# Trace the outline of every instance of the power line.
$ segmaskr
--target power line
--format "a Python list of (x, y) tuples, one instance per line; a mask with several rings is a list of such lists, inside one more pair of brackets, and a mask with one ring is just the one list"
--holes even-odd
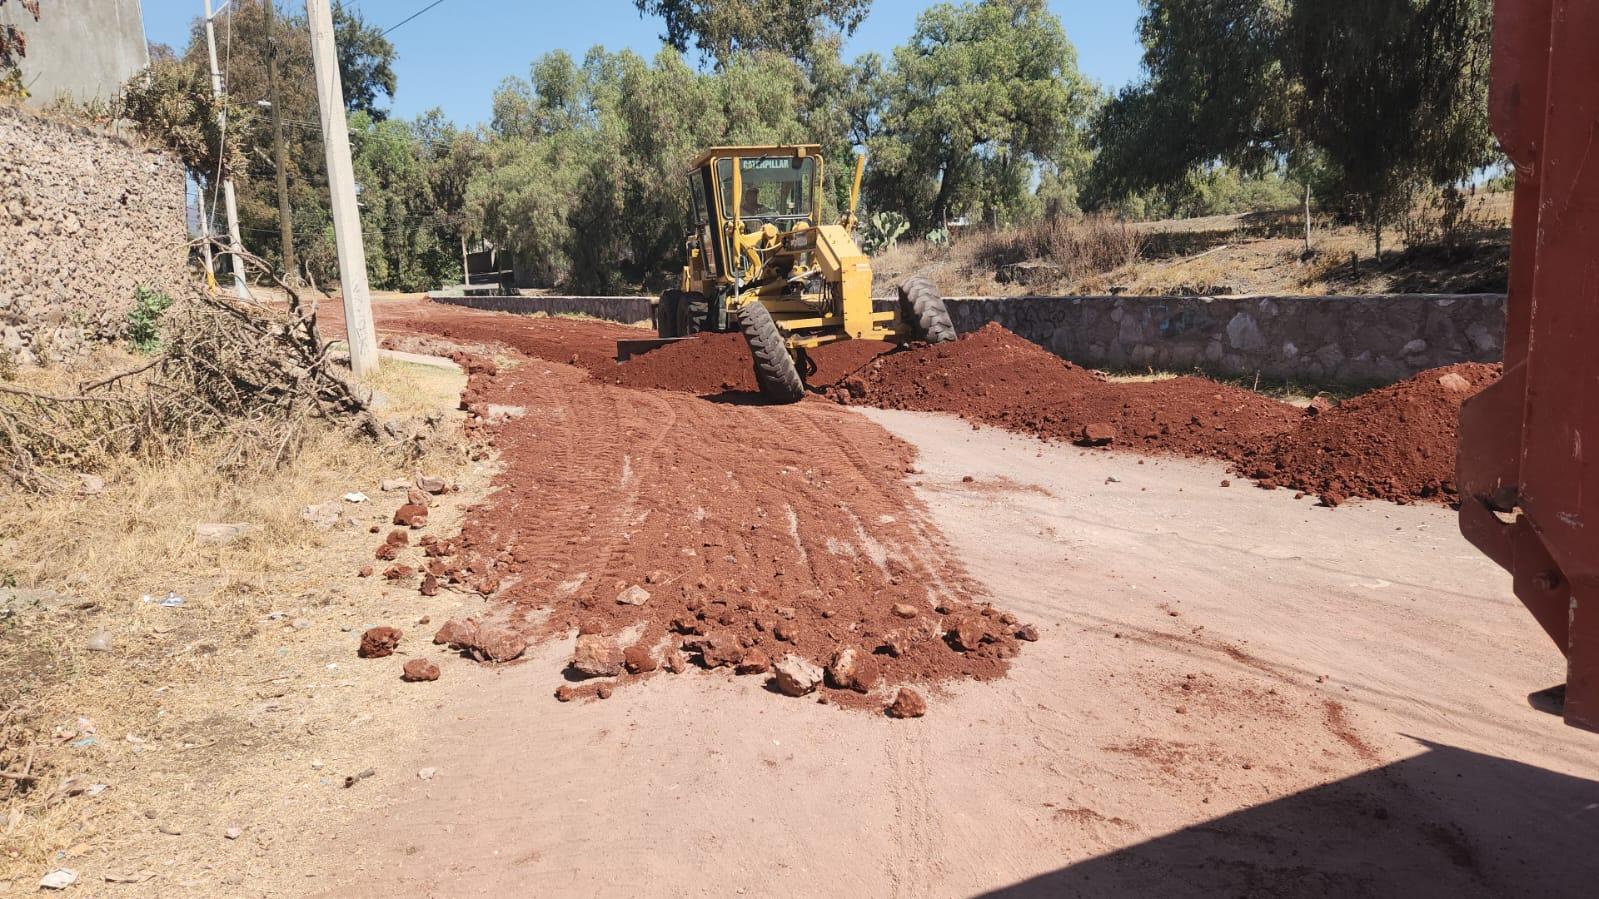
[(384, 37), (395, 30), (411, 21), (444, 2), (444, 0), (434, 0), (434, 1), (383, 32), (381, 33), (380, 37)]

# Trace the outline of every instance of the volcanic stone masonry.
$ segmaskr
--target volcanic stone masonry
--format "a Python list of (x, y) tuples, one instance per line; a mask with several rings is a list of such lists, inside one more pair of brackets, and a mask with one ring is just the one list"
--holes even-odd
[(122, 336), (137, 287), (143, 286), (174, 295), (186, 281), (187, 237), (184, 171), (175, 159), (90, 128), (0, 104), (0, 354), (20, 363), (64, 360), (86, 353), (91, 341)]
[(1411, 295), (1351, 296), (1143, 297), (1123, 296), (1035, 297), (954, 300), (948, 304), (958, 332), (967, 334), (993, 321), (1077, 364), (1111, 370), (1198, 370), (1220, 377), (1262, 377), (1355, 384), (1395, 382), (1427, 369), (1463, 362), (1496, 362), (1501, 360), (1505, 310), (1503, 295)]
[[(1269, 377), (1320, 383), (1374, 384), (1395, 382), (1425, 370), (1465, 362), (1498, 362), (1502, 355), (1505, 297), (1494, 294), (1451, 295), (1400, 294), (1360, 296), (1307, 296), (1173, 297), (1111, 296), (952, 298), (948, 304), (957, 330), (964, 335), (993, 322), (1079, 365), (1110, 370), (1198, 370), (1217, 377)], [(556, 314), (576, 312), (627, 323), (650, 319), (648, 297), (464, 297), (435, 293), (435, 300), (497, 311)], [(877, 299), (879, 310), (893, 309), (893, 300)]]

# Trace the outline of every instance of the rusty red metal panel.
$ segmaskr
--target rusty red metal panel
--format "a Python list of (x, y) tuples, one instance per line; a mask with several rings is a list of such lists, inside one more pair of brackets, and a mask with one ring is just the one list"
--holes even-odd
[(1496, 0), (1492, 113), (1494, 129), (1517, 171), (1504, 379), (1467, 403), (1462, 412), (1459, 470), (1462, 533), (1514, 575), (1514, 591), (1567, 656), (1566, 721), (1599, 730), (1599, 468), (1590, 460), (1599, 447), (1599, 51), (1599, 3), (1592, 0)]

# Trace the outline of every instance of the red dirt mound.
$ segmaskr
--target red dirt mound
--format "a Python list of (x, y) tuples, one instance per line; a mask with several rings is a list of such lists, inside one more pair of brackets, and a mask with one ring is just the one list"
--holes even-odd
[(753, 362), (744, 337), (738, 333), (702, 334), (694, 339), (659, 348), (615, 366), (607, 374), (591, 370), (595, 375), (628, 387), (665, 389), (696, 393), (705, 393), (726, 390), (753, 392), (758, 390), (753, 371)]
[[(628, 387), (663, 389), (703, 394), (724, 391), (757, 392), (758, 388), (753, 371), (753, 362), (744, 337), (739, 333), (702, 334), (694, 340), (669, 345), (608, 368), (586, 366), (594, 376)], [(816, 389), (829, 387), (893, 347), (881, 341), (847, 340), (817, 348), (807, 354), (816, 367), (806, 378), (807, 384)]]
[(1454, 481), (1459, 412), (1463, 402), (1499, 377), (1500, 365), (1465, 363), (1423, 372), (1407, 380), (1362, 394), (1324, 411), (1311, 410), (1296, 429), (1260, 444), (1240, 459), (1238, 469), (1265, 485), (1289, 487), (1320, 495), (1330, 506), (1352, 497), (1378, 498), (1406, 504), (1420, 498), (1457, 502), (1457, 489)]
[(1109, 383), (1102, 376), (1068, 362), (992, 323), (956, 341), (883, 356), (831, 392), (838, 401), (910, 410), (951, 412), (969, 420), (1038, 436), (1163, 452), (1235, 458), (1261, 440), (1289, 430), (1302, 414), (1294, 407), (1241, 389), (1194, 377), (1135, 383)]

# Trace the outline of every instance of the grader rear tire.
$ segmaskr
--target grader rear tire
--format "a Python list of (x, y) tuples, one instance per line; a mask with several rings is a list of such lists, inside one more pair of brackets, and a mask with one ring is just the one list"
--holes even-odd
[(687, 336), (679, 332), (680, 305), (686, 300), (681, 290), (673, 289), (668, 289), (661, 296), (656, 308), (656, 321), (658, 337), (664, 339)]
[(748, 343), (754, 362), (754, 370), (761, 393), (773, 403), (794, 403), (803, 398), (805, 389), (795, 362), (788, 350), (783, 336), (769, 312), (762, 303), (755, 301), (745, 305), (738, 312), (739, 326)]
[(917, 276), (906, 280), (898, 288), (902, 316), (910, 326), (913, 338), (936, 344), (956, 339), (956, 332), (945, 302), (932, 283), (925, 278)]

